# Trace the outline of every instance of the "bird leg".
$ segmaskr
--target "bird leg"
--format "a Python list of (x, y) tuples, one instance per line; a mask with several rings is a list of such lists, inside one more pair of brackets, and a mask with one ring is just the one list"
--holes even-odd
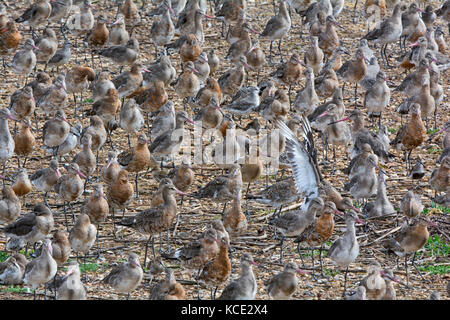
[(335, 173), (335, 168), (336, 158), (335, 145), (333, 145), (333, 161), (331, 175), (334, 175)]
[(357, 109), (357, 91), (358, 83), (355, 83), (355, 99), (354, 104), (355, 102), (354, 106), (354, 109)]
[(221, 33), (221, 37), (225, 37), (224, 32), (225, 23), (226, 22), (222, 21)]
[(47, 202), (47, 196), (48, 192), (45, 192), (44, 195), (44, 203), (48, 208), (49, 206)]
[(437, 104), (436, 107), (434, 111), (434, 130), (438, 129), (437, 128), (436, 124), (437, 122)]
[(272, 52), (273, 42), (272, 40), (270, 45), (269, 60), (269, 64), (272, 65), (273, 65), (272, 58)]
[(358, 2), (358, 0), (356, 0), (355, 3), (353, 10), (352, 20), (353, 24), (356, 24), (355, 17), (356, 19), (356, 10)]
[(290, 106), (292, 106), (292, 102), (291, 95), (292, 85), (289, 85), (288, 94), (289, 98)]
[(266, 168), (265, 187), (266, 189), (268, 186), (268, 181), (269, 177), (268, 172), (268, 163), (267, 162), (265, 166)]
[(410, 167), (410, 156), (412, 152), (412, 150), (410, 150), (407, 157), (407, 169), (411, 168)]
[(87, 252), (86, 252), (83, 258), (84, 270), (84, 279), (87, 284), (88, 279), (87, 276), (86, 262), (86, 258)]
[(65, 221), (67, 231), (69, 232), (68, 221), (67, 222), (66, 209), (66, 205), (64, 200), (63, 205), (63, 209)]
[(196, 279), (197, 292), (197, 296), (198, 300), (202, 300), (201, 298), (200, 291), (200, 287), (198, 279), (199, 279), (201, 272), (202, 268), (201, 270), (201, 266), (198, 270), (197, 276)]
[(323, 244), (321, 244), (319, 251), (319, 258), (321, 271), (321, 275), (324, 279), (325, 277), (325, 275), (323, 273), (322, 255), (321, 255), (323, 248)]
[(137, 172), (135, 176), (136, 193), (136, 197), (134, 198), (138, 199), (139, 198), (138, 183), (138, 177), (139, 173)]
[(347, 267), (345, 272), (344, 281), (344, 291), (342, 295), (344, 298), (346, 291), (346, 283), (347, 279), (348, 267)]
[(114, 239), (116, 238), (115, 227), (115, 208), (112, 208), (112, 212), (113, 228), (113, 235)]
[(100, 257), (99, 241), (99, 224), (97, 224), (96, 243), (97, 241), (97, 254), (96, 259), (99, 259)]
[(285, 63), (284, 62), (283, 56), (281, 50), (281, 45), (282, 39), (280, 39), (278, 45), (279, 54), (281, 59), (281, 63)]
[(297, 246), (297, 250), (299, 255), (302, 262), (302, 267), (305, 267), (304, 261), (301, 253), (300, 241)]
[(153, 254), (155, 258), (154, 245), (154, 243), (152, 235), (150, 235), (146, 243), (145, 250), (144, 264), (143, 265), (145, 268), (146, 264), (148, 249), (148, 245), (151, 239), (152, 239), (152, 242)]
[(71, 212), (74, 225), (75, 223), (75, 217), (73, 208), (71, 202), (68, 202), (69, 207), (71, 210)]
[(384, 50), (383, 50), (386, 61), (387, 68), (391, 69), (393, 67), (389, 64), (389, 60), (388, 57), (386, 53), (386, 50), (388, 45), (387, 43), (384, 47)]
[(89, 180), (89, 177), (86, 177), (84, 184), (83, 191), (84, 194), (86, 191), (86, 187)]
[(412, 263), (413, 266), (419, 274), (423, 281), (428, 282), (429, 282), (429, 281), (425, 279), (418, 268), (415, 263), (416, 253), (416, 251), (413, 256)]
[(282, 265), (283, 261), (283, 250), (284, 236), (282, 236), (280, 242), (280, 262)]
[(231, 30), (231, 23), (228, 28), (227, 33), (225, 37), (225, 39), (228, 39), (229, 34)]
[(28, 247), (29, 243), (27, 242), (26, 244), (25, 251), (24, 255), (26, 256), (28, 251)]
[(313, 280), (317, 280), (317, 277), (315, 275), (315, 269), (314, 271), (315, 267), (314, 254), (314, 247), (311, 247), (311, 251), (312, 267), (312, 276)]
[(251, 182), (249, 182), (248, 185), (246, 193), (246, 216), (249, 216), (250, 214), (248, 208), (248, 201), (247, 197), (249, 190)]
[(409, 277), (408, 273), (407, 258), (407, 254), (405, 254), (405, 267), (406, 277), (407, 282), (406, 284), (408, 288), (409, 286)]
[(56, 277), (57, 273), (55, 273), (55, 275), (53, 279), (54, 293), (54, 300), (56, 300), (57, 296), (57, 292), (56, 281)]
[[(167, 251), (169, 254), (171, 250), (170, 247), (170, 231), (171, 230), (167, 229)], [(179, 215), (178, 216), (179, 218)]]
[(224, 215), (227, 204), (228, 203), (225, 203), (222, 211), (222, 217)]
[(278, 214), (276, 216), (279, 218), (281, 214), (281, 209), (283, 209), (283, 204), (282, 206), (281, 204), (280, 209), (278, 209)]

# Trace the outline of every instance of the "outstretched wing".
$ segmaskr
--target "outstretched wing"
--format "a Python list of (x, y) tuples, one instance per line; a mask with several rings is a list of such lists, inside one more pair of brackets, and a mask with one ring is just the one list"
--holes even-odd
[[(300, 142), (293, 132), (290, 130), (284, 122), (277, 120), (277, 125), (286, 139), (286, 147), (288, 151), (288, 157), (292, 167), (295, 184), (298, 192), (305, 195), (308, 198), (318, 197), (318, 187), (319, 179), (318, 170), (310, 154), (308, 153), (307, 148), (304, 143)], [(309, 140), (304, 131), (305, 138), (309, 141)]]

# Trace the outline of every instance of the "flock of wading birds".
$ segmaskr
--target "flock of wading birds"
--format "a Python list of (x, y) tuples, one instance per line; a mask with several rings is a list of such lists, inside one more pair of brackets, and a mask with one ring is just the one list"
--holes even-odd
[[(231, 280), (230, 240), (247, 232), (249, 211), (241, 212), (242, 183), (248, 183), (246, 201), (255, 201), (276, 208), (269, 223), (280, 240), (280, 262), (283, 263), (283, 243), (286, 238), (294, 238), (304, 267), (300, 244), (305, 242), (313, 249), (320, 245), (320, 271), (323, 278), (322, 249), (333, 233), (335, 214), (343, 217), (347, 228), (328, 249), (326, 254), (345, 274), (343, 297), (347, 299), (396, 299), (394, 282), (409, 288), (408, 257), (413, 255), (412, 264), (419, 275), (425, 280), (415, 263), (416, 253), (427, 243), (430, 227), (439, 227), (435, 221), (420, 215), (424, 208), (413, 188), (404, 195), (397, 213), (386, 195), (385, 172), (378, 164), (393, 161), (392, 147), (405, 151), (406, 175), (418, 180), (426, 174), (421, 159), (411, 165), (411, 152), (429, 139), (442, 138), (442, 152), (428, 182), (436, 192), (434, 202), (449, 206), (450, 121), (430, 137), (426, 129), (434, 117), (434, 127), (444, 93), (440, 80), (448, 65), (444, 23), (450, 23), (450, 0), (436, 7), (431, 4), (389, 0), (367, 0), (361, 13), (354, 7), (353, 20), (376, 9), (382, 20), (360, 40), (354, 39), (356, 53), (351, 57), (347, 48), (340, 45), (338, 20), (344, 5), (344, 0), (281, 0), (261, 32), (251, 27), (246, 0), (210, 1), (211, 15), (207, 15), (207, 0), (166, 0), (152, 6), (142, 2), (142, 11), (130, 0), (114, 4), (107, 2), (95, 12), (90, 0), (37, 0), (28, 7), (3, 0), (0, 4), (0, 53), (3, 59), (3, 89), (11, 73), (18, 75), (25, 85), (9, 96), (9, 106), (0, 110), (0, 157), (3, 163), (3, 188), (0, 210), (1, 231), (9, 239), (5, 249), (12, 253), (0, 266), (1, 284), (23, 284), (37, 288), (53, 290), (55, 299), (87, 299), (77, 257), (97, 248), (97, 259), (100, 255), (98, 226), (112, 218), (114, 239), (116, 223), (148, 236), (142, 267), (138, 255), (130, 252), (128, 260), (114, 267), (102, 282), (119, 293), (131, 294), (142, 282), (145, 265), (152, 279), (164, 272), (166, 278), (151, 286), (149, 299), (186, 299), (186, 291), (162, 260), (178, 260), (200, 289), (200, 284), (211, 289), (211, 298), (215, 298), (218, 286), (226, 285), (218, 299), (255, 299), (258, 287), (252, 265), (259, 266), (248, 252), (240, 256), (240, 276)], [(164, 171), (163, 162), (170, 163), (179, 152), (182, 140), (171, 138), (175, 130), (188, 130), (186, 122), (215, 132), (224, 139), (215, 145), (213, 156), (226, 148), (235, 161), (244, 153), (245, 164), (216, 164), (229, 172), (213, 179), (195, 192), (186, 193), (198, 174), (186, 162)], [(399, 229), (379, 244), (405, 261), (406, 285), (397, 278), (390, 267), (374, 263), (352, 293), (347, 296), (347, 271), (360, 252), (355, 229), (370, 222), (361, 220), (396, 213)], [(214, 220), (198, 238), (177, 249), (170, 249), (170, 228), (179, 226), (183, 197), (207, 199), (224, 204), (221, 220)], [(382, 69), (390, 67), (387, 46), (398, 41), (400, 45), (399, 69), (408, 73), (394, 89), (405, 97), (396, 111), (409, 117), (392, 142), (381, 120), (383, 112), (389, 103), (392, 83)], [(323, 165), (328, 161), (328, 144), (333, 148), (332, 175), (335, 167), (336, 147), (346, 148), (348, 159), (346, 192), (362, 206), (358, 209), (323, 177), (319, 168), (313, 131), (319, 132), (324, 146)], [(139, 175), (150, 167), (160, 187), (152, 196), (150, 208), (131, 216), (115, 219), (115, 210), (125, 211), (138, 189)], [(278, 147), (280, 168), (292, 167), (292, 175), (267, 186), (255, 195), (249, 194), (249, 185), (261, 176), (268, 146)], [(269, 298), (288, 299), (297, 291), (298, 273), (308, 273), (289, 261), (282, 271), (264, 282)], [(281, 49), (282, 41), (291, 32), (293, 15), (300, 15), (310, 43), (302, 57), (295, 52), (285, 61)], [(262, 136), (257, 153), (249, 154), (249, 137), (229, 133), (239, 126), (233, 119), (244, 115), (259, 115), (243, 129), (259, 131), (261, 119), (282, 134)], [(203, 51), (205, 18), (222, 21), (221, 35), (230, 45), (225, 57), (213, 49)], [(139, 58), (139, 43), (136, 36), (147, 37), (148, 31), (155, 50), (155, 62), (146, 66)], [(65, 225), (57, 223), (47, 202), (48, 192), (53, 192), (63, 204)], [(33, 189), (44, 193), (44, 201), (35, 205), (32, 212), (22, 214), (22, 202)], [(34, 157), (38, 149), (49, 154), (49, 162), (40, 160), (40, 167), (29, 176), (26, 169), (27, 157)], [(355, 85), (355, 108), (345, 113), (343, 91), (346, 83)], [(279, 64), (260, 81), (260, 71), (267, 66), (273, 67), (273, 41), (278, 41)], [(111, 135), (127, 133), (128, 149), (118, 154)], [(154, 236), (166, 231), (168, 249), (155, 254)], [(90, 189), (92, 193), (76, 216), (71, 205)], [(41, 248), (33, 253), (30, 261), (18, 249), (43, 241)], [(111, 71), (102, 71), (103, 59), (120, 68), (120, 73), (111, 80)], [(176, 110), (167, 93), (173, 87), (175, 98), (183, 99), (184, 110)], [(300, 199), (304, 199), (300, 209), (281, 213), (284, 206)], [(379, 118), (376, 132), (366, 127), (364, 109), (370, 119)], [(86, 90), (92, 94), (91, 109), (83, 111), (83, 94)], [(269, 62), (259, 43), (259, 39), (270, 40)], [(381, 46), (382, 67), (368, 43)], [(291, 102), (291, 90), (304, 78), (306, 83)], [(172, 67), (173, 51), (179, 51), (180, 71)], [(359, 84), (365, 90), (363, 106), (357, 104)], [(249, 72), (256, 73), (257, 86), (248, 86)], [(107, 163), (101, 167), (99, 155), (109, 150)], [(69, 106), (74, 106), (72, 124), (65, 115)], [(83, 128), (77, 119), (89, 117), (91, 123)], [(230, 67), (223, 73), (217, 74), (225, 59)], [(7, 162), (17, 156), (18, 172)], [(154, 259), (147, 264), (147, 253), (150, 243)], [(68, 266), (66, 275), (57, 276), (57, 269)], [(84, 65), (79, 64), (79, 51), (84, 51)], [(129, 173), (135, 173), (135, 187), (129, 180)], [(312, 278), (317, 280), (312, 253)], [(209, 40), (210, 46), (216, 47), (217, 36)], [(175, 194), (182, 194), (181, 204), (177, 204)], [(439, 299), (439, 292), (433, 291), (430, 298)], [(74, 252), (77, 260), (66, 264)], [(445, 106), (440, 116), (449, 117)], [(273, 11), (270, 4), (259, 9)], [(132, 148), (130, 136), (137, 138)], [(65, 173), (60, 172), (62, 158)], [(354, 121), (350, 127), (345, 120)]]

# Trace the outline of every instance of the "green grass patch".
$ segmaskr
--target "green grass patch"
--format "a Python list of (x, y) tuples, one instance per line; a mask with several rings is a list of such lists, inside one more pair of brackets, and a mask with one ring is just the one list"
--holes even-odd
[(90, 271), (94, 272), (98, 270), (99, 269), (99, 265), (96, 263), (86, 263), (86, 268), (83, 263), (80, 263), (80, 270), (82, 273), (86, 271)]
[(8, 257), (8, 252), (0, 252), (0, 262), (4, 262)]
[(1, 292), (18, 293), (28, 293), (28, 290), (29, 289), (18, 286), (16, 287), (12, 285), (9, 287), (5, 287), (0, 289)]
[(338, 270), (323, 268), (323, 272), (325, 276), (329, 276), (333, 277), (337, 275), (338, 273), (339, 275), (339, 271)]
[(439, 129), (429, 129), (428, 131), (427, 129), (427, 134), (433, 134), (439, 131)]
[(428, 257), (429, 256), (443, 256), (448, 257), (450, 253), (450, 245), (442, 240), (439, 235), (435, 235), (430, 237), (429, 238), (426, 245), (425, 246), (427, 250), (425, 251)]
[(95, 101), (92, 99), (86, 99), (81, 102), (83, 103), (92, 103)]
[(438, 147), (431, 147), (427, 150), (428, 154), (440, 154), (442, 151), (442, 149)]
[[(20, 253), (26, 256), (27, 257), (32, 257), (30, 256), (36, 252), (31, 248), (29, 248), (27, 254), (25, 254), (25, 249), (20, 250), (19, 253)], [(39, 249), (39, 247), (36, 248)]]
[(398, 130), (393, 128), (389, 128), (387, 129), (389, 133), (394, 133)]
[(418, 266), (418, 268), (420, 271), (427, 272), (433, 274), (437, 274), (442, 275), (450, 273), (450, 265), (441, 265), (425, 264), (427, 265)]
[[(302, 256), (305, 257), (311, 257), (311, 250), (309, 249), (302, 249), (301, 252)], [(314, 250), (314, 256), (319, 256), (319, 250)], [(295, 251), (297, 251), (296, 248)]]
[(437, 208), (444, 214), (450, 214), (450, 207), (446, 207), (439, 204), (437, 204), (433, 202), (432, 203), (432, 208)]

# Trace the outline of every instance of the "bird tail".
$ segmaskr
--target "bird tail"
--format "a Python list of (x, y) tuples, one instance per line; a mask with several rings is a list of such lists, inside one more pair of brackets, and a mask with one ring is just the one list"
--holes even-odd
[(161, 257), (168, 259), (177, 260), (179, 259), (180, 255), (180, 250), (176, 250), (171, 253), (169, 253), (161, 252)]
[(391, 238), (385, 241), (384, 240), (383, 246), (389, 250), (390, 251), (392, 251), (397, 255), (401, 257), (405, 254), (404, 250), (401, 246), (398, 241), (397, 241), (393, 238)]
[(116, 224), (123, 226), (128, 226), (128, 227), (132, 226), (135, 222), (136, 221), (135, 217), (128, 217), (124, 218)]
[(201, 199), (202, 198), (202, 194), (198, 191), (191, 193), (187, 196), (192, 197), (197, 199)]
[(445, 71), (449, 68), (450, 68), (450, 63), (446, 63), (444, 64), (438, 65), (438, 68), (440, 72)]
[(353, 179), (347, 183), (344, 184), (344, 190), (349, 191), (350, 191), (351, 187), (354, 185), (354, 181)]
[(261, 199), (261, 197), (257, 195), (248, 194), (246, 197), (247, 200), (256, 200)]

